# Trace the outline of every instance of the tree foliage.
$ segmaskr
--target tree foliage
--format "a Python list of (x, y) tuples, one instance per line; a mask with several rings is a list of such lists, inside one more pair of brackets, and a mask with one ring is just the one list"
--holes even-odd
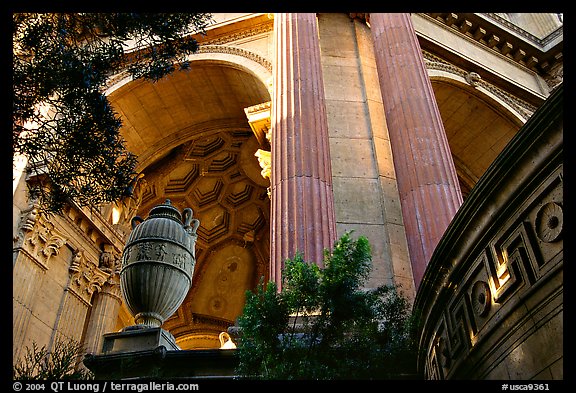
[(416, 318), (411, 314), (409, 302), (392, 286), (383, 286), (370, 290), (363, 289), (371, 268), (371, 252), (368, 240), (363, 236), (353, 241), (348, 232), (337, 241), (332, 252), (325, 251), (324, 268), (305, 262), (300, 254), (285, 262), (282, 291), (278, 291), (275, 282), (260, 283), (254, 292), (248, 291), (246, 303), (238, 322), (241, 332), (238, 345), (239, 355), (238, 374), (250, 378), (275, 379), (397, 379), (415, 375), (416, 353), (413, 336)]
[(26, 351), (22, 358), (13, 366), (13, 379), (18, 380), (62, 380), (85, 379), (93, 379), (93, 375), (88, 369), (76, 368), (84, 354), (82, 346), (78, 342), (71, 340), (61, 340), (56, 342), (52, 350), (48, 350), (46, 346), (38, 347), (37, 343), (32, 342), (32, 348), (26, 346)]
[(190, 34), (204, 32), (211, 19), (210, 14), (198, 13), (165, 14), (159, 13), (14, 13), (13, 20), (13, 153), (27, 158), (31, 173), (39, 174), (37, 182), (28, 184), (31, 197), (40, 199), (40, 207), (52, 212), (61, 210), (65, 203), (71, 199), (83, 206), (115, 201), (130, 194), (130, 185), (134, 178), (137, 158), (126, 149), (125, 142), (119, 133), (121, 122), (103, 91), (109, 78), (120, 71), (126, 71), (131, 77), (156, 81), (178, 68), (189, 68), (186, 57), (198, 50), (198, 43)]

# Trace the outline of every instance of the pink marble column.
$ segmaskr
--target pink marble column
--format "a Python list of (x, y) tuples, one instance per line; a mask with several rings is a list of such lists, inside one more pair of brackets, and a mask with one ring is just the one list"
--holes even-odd
[(280, 288), (282, 269), (286, 259), (294, 257), (296, 252), (303, 253), (305, 261), (323, 266), (323, 250), (332, 248), (336, 235), (327, 121), (316, 15), (312, 13), (280, 13), (274, 15), (274, 42), (275, 48), (271, 123), (272, 127), (271, 217), (271, 262), (270, 277)]
[(462, 197), (456, 172), (442, 121), (409, 13), (372, 13), (369, 20), (372, 32), (377, 68), (393, 156), (405, 227), (415, 283), (417, 288), (435, 248), (462, 202)]

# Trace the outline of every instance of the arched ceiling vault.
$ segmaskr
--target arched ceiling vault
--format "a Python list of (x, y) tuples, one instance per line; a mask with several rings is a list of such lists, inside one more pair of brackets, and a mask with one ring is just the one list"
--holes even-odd
[(263, 82), (259, 81), (250, 73), (232, 64), (218, 63), (207, 61), (192, 61), (190, 70), (175, 72), (154, 83), (142, 80), (129, 83), (114, 91), (108, 97), (123, 121), (122, 133), (127, 142), (127, 148), (140, 157), (153, 156), (158, 148), (176, 138), (181, 139), (194, 134), (199, 129), (214, 126), (215, 122), (221, 126), (227, 124), (247, 124), (244, 108), (271, 100), (269, 93)]
[(432, 80), (432, 85), (460, 181), (464, 197), (466, 195), (522, 125), (518, 119), (511, 114), (502, 106), (468, 86), (441, 80)]
[(112, 92), (108, 98), (123, 120), (122, 134), (126, 140), (127, 148), (139, 157), (139, 172), (143, 174), (142, 201), (137, 215), (146, 218), (152, 207), (168, 199), (181, 211), (187, 207), (192, 208), (200, 223), (196, 248), (197, 261), (193, 278), (193, 286), (180, 309), (162, 326), (174, 335), (182, 349), (217, 347), (218, 333), (234, 322), (243, 307), (245, 291), (254, 287), (260, 276), (267, 276), (269, 253), (269, 218), (270, 202), (267, 194), (268, 180), (261, 177), (261, 168), (254, 154), (261, 146), (251, 129), (244, 109), (271, 100), (265, 84), (252, 74), (234, 65), (204, 61), (194, 61), (189, 71), (178, 71), (155, 83), (142, 81), (131, 82)]

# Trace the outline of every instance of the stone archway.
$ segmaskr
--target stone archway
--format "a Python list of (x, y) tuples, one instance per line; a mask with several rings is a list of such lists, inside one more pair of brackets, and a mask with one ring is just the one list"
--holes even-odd
[[(220, 345), (218, 335), (233, 323), (242, 310), (246, 290), (254, 288), (261, 277), (268, 278), (270, 202), (267, 191), (270, 182), (262, 176), (256, 152), (265, 147), (251, 128), (244, 109), (270, 100), (270, 95), (265, 82), (241, 65), (204, 59), (193, 61), (190, 71), (179, 71), (155, 83), (139, 81), (125, 84), (109, 93), (110, 100), (123, 119), (123, 132), (128, 149), (139, 156), (139, 170), (142, 177), (141, 202), (136, 214), (146, 217), (152, 207), (168, 199), (180, 210), (190, 206), (200, 222), (196, 252), (197, 259), (192, 288), (179, 310), (163, 324), (163, 328), (171, 332), (182, 349), (216, 348)], [(120, 315), (119, 325), (126, 325), (126, 318)]]
[(522, 125), (522, 121), (503, 105), (479, 91), (472, 86), (450, 79), (432, 77), (431, 81), (438, 106), (441, 115), (460, 183), (464, 199), (481, 176), (519, 129)]

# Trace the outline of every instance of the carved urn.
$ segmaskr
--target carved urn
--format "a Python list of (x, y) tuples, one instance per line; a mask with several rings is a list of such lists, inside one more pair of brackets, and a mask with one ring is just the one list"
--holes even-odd
[(195, 245), (197, 237), (196, 231), (200, 223), (198, 219), (193, 218), (193, 211), (188, 207), (181, 212), (171, 204), (169, 199), (163, 204), (152, 207), (146, 220), (136, 215), (131, 221), (132, 231), (124, 248), (120, 275), (122, 296), (137, 325), (143, 327), (158, 327), (177, 310), (184, 300), (191, 286), (195, 263)]

